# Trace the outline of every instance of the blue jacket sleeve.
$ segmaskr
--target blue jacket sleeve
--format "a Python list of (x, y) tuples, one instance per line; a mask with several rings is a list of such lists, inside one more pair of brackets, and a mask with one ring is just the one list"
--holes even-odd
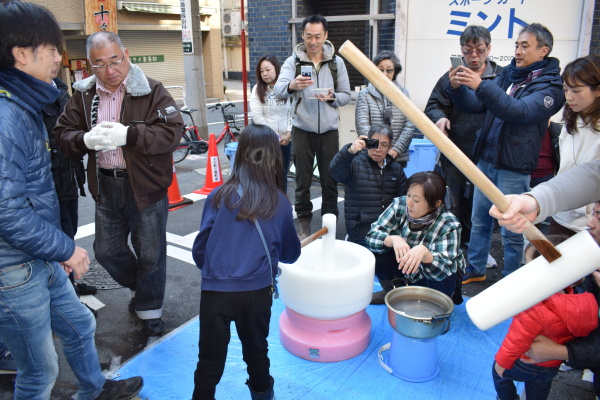
[(284, 218), (282, 224), (282, 234), (281, 247), (279, 257), (279, 261), (289, 264), (290, 263), (294, 263), (299, 257), (301, 253), (301, 248), (300, 243), (293, 221), (292, 209), (286, 197), (282, 193), (283, 199), (280, 196), (280, 201), (287, 201)]
[[(481, 113), (486, 111), (485, 105), (482, 103), (474, 91), (468, 87), (462, 84), (459, 88), (454, 88), (448, 83), (446, 89), (446, 93), (449, 97), (454, 105), (460, 110), (464, 112), (473, 113)], [(485, 83), (483, 80), (481, 84)]]
[[(562, 88), (557, 85), (551, 85), (520, 98), (510, 96), (496, 84), (490, 81), (482, 81), (479, 87), (476, 91), (477, 96), (489, 111), (494, 115), (509, 123), (520, 124), (524, 124), (535, 123), (548, 118), (555, 114), (562, 105)], [(548, 99), (552, 99), (553, 104), (547, 104)]]
[(204, 265), (207, 242), (213, 227), (217, 214), (217, 210), (212, 205), (212, 195), (210, 195), (206, 198), (201, 220), (199, 232), (194, 241), (192, 249), (192, 254), (194, 261), (199, 269), (202, 269)]

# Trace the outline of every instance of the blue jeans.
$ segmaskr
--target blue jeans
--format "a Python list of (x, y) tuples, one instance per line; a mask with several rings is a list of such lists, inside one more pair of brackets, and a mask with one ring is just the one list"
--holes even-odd
[(492, 364), (492, 372), (494, 384), (499, 400), (511, 400), (520, 398), (517, 394), (515, 385), (513, 381), (525, 382), (526, 400), (545, 400), (549, 396), (551, 388), (552, 381), (558, 372), (559, 367), (544, 367), (532, 364), (526, 364), (517, 359), (513, 367), (505, 371), (502, 378), (497, 374)]
[[(469, 264), (477, 275), (485, 274), (488, 255), (490, 251), (493, 226), (493, 218), (488, 214), (493, 203), (475, 186), (473, 200), (471, 237), (469, 242), (468, 255)], [(529, 190), (530, 176), (505, 170), (495, 170), (493, 164), (480, 160), (476, 166), (505, 194), (520, 194)], [(501, 234), (504, 247), (504, 268), (502, 273), (506, 276), (520, 268), (524, 243), (523, 235), (512, 232), (502, 227)]]
[(61, 340), (65, 356), (77, 379), (79, 400), (94, 399), (101, 391), (106, 378), (102, 375), (94, 340), (95, 320), (90, 311), (81, 304), (67, 275), (58, 263), (35, 260), (28, 263), (0, 268), (0, 338), (12, 353), (18, 368), (14, 395), (14, 399), (50, 399), (51, 391), (58, 374), (58, 360), (52, 337), (53, 331)]
[[(99, 175), (100, 190), (96, 206), (94, 251), (96, 259), (119, 284), (135, 291), (135, 310), (140, 319), (153, 319), (161, 317), (166, 283), (166, 229), (168, 210), (168, 201), (167, 197), (149, 206), (140, 212), (137, 207), (128, 179), (123, 179)], [(133, 252), (128, 243), (130, 233)]]

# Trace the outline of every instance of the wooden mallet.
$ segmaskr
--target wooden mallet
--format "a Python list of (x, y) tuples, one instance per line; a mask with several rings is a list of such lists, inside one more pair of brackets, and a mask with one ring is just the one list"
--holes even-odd
[[(387, 77), (350, 41), (346, 41), (339, 49), (339, 53), (347, 60), (388, 99), (406, 115), (419, 129), (456, 167), (460, 169), (463, 173), (501, 212), (505, 212), (510, 204), (504, 195), (476, 166), (447, 136), (443, 134), (431, 120), (413, 103), (400, 90), (391, 80)], [(527, 238), (546, 260), (550, 263), (562, 255), (533, 224), (528, 222), (524, 233)]]

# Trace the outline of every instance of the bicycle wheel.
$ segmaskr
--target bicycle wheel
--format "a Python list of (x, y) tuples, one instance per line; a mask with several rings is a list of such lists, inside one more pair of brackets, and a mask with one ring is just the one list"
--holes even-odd
[[(229, 143), (233, 142), (237, 142), (239, 137), (239, 133), (233, 133), (232, 131), (233, 135), (233, 140), (229, 133), (226, 134), (223, 139), (224, 145), (223, 149), (225, 149)], [(227, 155), (227, 158), (230, 159), (230, 157), (231, 156)]]
[(191, 134), (187, 131), (185, 131), (182, 136), (180, 143), (181, 143), (176, 149), (173, 153), (174, 163), (178, 163), (184, 160), (187, 156), (190, 151), (190, 147), (189, 143), (192, 141)]

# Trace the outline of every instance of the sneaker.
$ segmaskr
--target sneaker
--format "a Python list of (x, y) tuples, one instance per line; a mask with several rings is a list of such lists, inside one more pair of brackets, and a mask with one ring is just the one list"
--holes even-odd
[(7, 349), (0, 354), (0, 375), (17, 374), (17, 368), (16, 363), (13, 358), (11, 352)]
[(495, 268), (497, 267), (497, 263), (496, 261), (491, 254), (488, 254), (488, 258), (486, 264), (486, 268), (488, 269)]
[(93, 295), (97, 293), (97, 289), (95, 286), (89, 285), (82, 283), (77, 283), (76, 285), (78, 291), (80, 295)]
[(117, 381), (113, 380), (106, 380), (101, 393), (95, 400), (128, 400), (134, 398), (139, 393), (143, 386), (143, 379), (138, 376), (130, 378)]
[(474, 272), (471, 266), (468, 266), (466, 271), (462, 279), (462, 284), (465, 285), (469, 283), (474, 282), (485, 281), (486, 277), (485, 273), (481, 275), (480, 275)]
[(162, 334), (165, 330), (164, 322), (163, 322), (161, 318), (157, 318), (155, 319), (147, 319), (143, 321), (144, 323), (144, 329), (146, 333), (150, 336), (156, 336)]
[(298, 235), (298, 236), (301, 241), (307, 238), (311, 235), (311, 226), (310, 221), (300, 221), (301, 227), (300, 231)]

